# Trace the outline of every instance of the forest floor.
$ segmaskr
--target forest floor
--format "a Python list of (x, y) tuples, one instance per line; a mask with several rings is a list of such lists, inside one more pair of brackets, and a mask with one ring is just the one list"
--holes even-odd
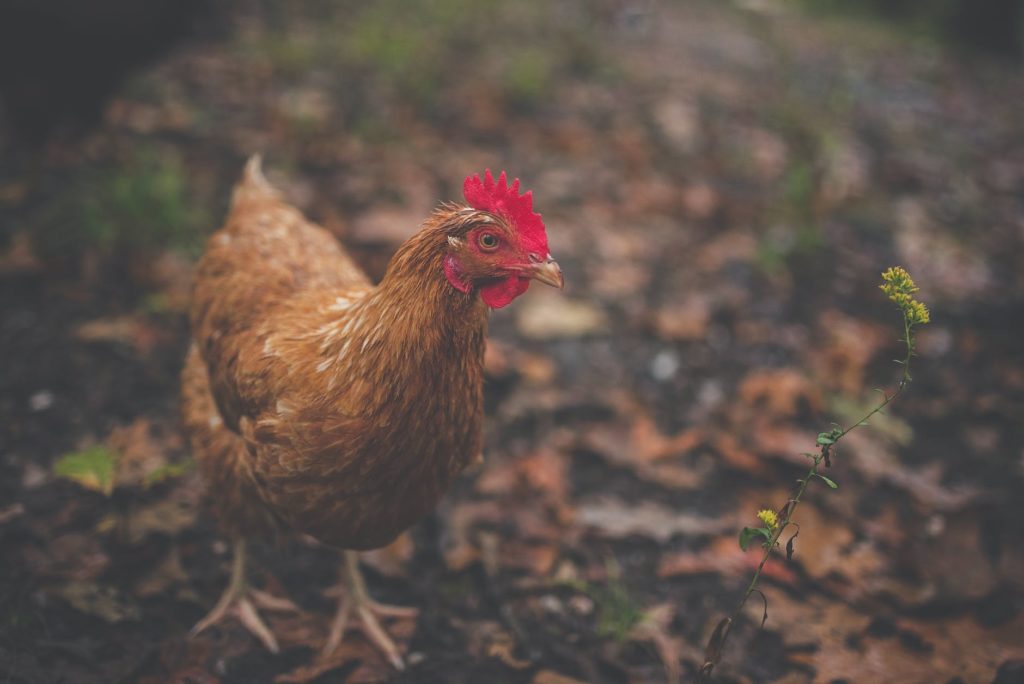
[[(768, 620), (757, 597), (749, 603), (714, 673), (718, 682), (1024, 682), (1024, 248), (1024, 78), (1019, 71), (869, 23), (806, 16), (763, 3), (422, 3), (262, 3), (237, 1), (222, 35), (190, 41), (131, 80), (84, 139), (50, 144), (31, 166), (0, 159), (0, 359), (0, 680), (7, 682), (514, 682), (550, 684), (691, 681), (714, 626), (734, 608), (760, 556), (737, 548), (737, 533), (761, 508), (782, 506), (820, 431), (854, 422), (898, 376), (900, 316), (877, 289), (880, 271), (899, 263), (915, 277), (934, 321), (921, 329), (913, 383), (888, 414), (849, 436), (827, 473), (840, 487), (812, 486), (795, 519), (801, 525), (793, 560), (773, 559), (763, 583)], [(357, 634), (327, 662), (316, 658), (335, 605), (323, 592), (337, 580), (338, 553), (299, 539), (256, 547), (254, 581), (308, 608), (308, 617), (270, 616), (284, 648), (276, 657), (232, 624), (189, 640), (188, 629), (213, 606), (229, 577), (229, 549), (206, 506), (178, 421), (178, 376), (186, 346), (190, 265), (203, 236), (217, 226), (242, 163), (256, 149), (289, 199), (336, 234), (376, 279), (394, 249), (441, 200), (458, 200), (462, 177), (488, 167), (518, 175), (533, 192), (567, 282), (565, 292), (533, 290), (493, 318), (487, 363), (485, 463), (461, 478), (438, 510), (391, 547), (365, 555), (370, 590), (380, 600), (419, 608), (419, 618), (391, 622), (410, 666), (395, 674)]]

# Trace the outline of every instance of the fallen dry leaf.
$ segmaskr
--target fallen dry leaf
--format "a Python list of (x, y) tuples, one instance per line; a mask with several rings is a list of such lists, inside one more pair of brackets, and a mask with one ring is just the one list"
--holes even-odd
[(957, 511), (979, 495), (976, 487), (968, 485), (947, 486), (942, 484), (944, 469), (941, 463), (934, 462), (923, 466), (904, 465), (892, 450), (891, 446), (869, 428), (850, 432), (842, 443), (842, 448), (851, 467), (873, 481), (883, 481), (908, 492), (924, 505), (939, 511)]
[[(393, 668), (372, 644), (356, 631), (347, 634), (335, 651), (326, 657), (318, 657), (307, 664), (302, 665), (287, 673), (274, 677), (275, 684), (303, 684), (317, 679), (329, 672), (358, 662), (356, 669), (347, 675), (344, 682), (355, 684), (367, 684), (385, 681), (394, 673)], [(403, 654), (415, 629), (415, 619), (397, 619), (388, 621), (385, 628)], [(327, 623), (318, 625), (319, 629), (308, 630), (309, 620), (305, 620), (292, 635), (318, 653), (328, 628)], [(296, 643), (295, 638), (289, 638), (289, 629), (276, 619), (271, 626), (283, 645)]]
[(78, 533), (67, 533), (52, 539), (43, 550), (33, 547), (26, 549), (26, 559), (33, 572), (46, 577), (72, 580), (76, 582), (87, 582), (100, 576), (110, 565), (110, 558), (104, 550), (99, 538), (95, 536)]
[(531, 681), (531, 684), (585, 684), (583, 681), (578, 679), (549, 670), (541, 670), (536, 673)]
[(825, 338), (822, 342), (811, 347), (811, 363), (815, 370), (816, 381), (827, 389), (849, 395), (859, 396), (865, 389), (867, 367), (885, 344), (889, 343), (893, 336), (890, 327), (848, 316), (836, 310), (827, 310), (819, 316), (820, 337)]
[(149, 475), (167, 464), (167, 440), (157, 440), (153, 434), (153, 427), (149, 420), (143, 417), (138, 419), (127, 425), (114, 428), (106, 439), (106, 446), (118, 456), (115, 474), (115, 486), (142, 486)]
[(124, 344), (132, 347), (142, 354), (147, 354), (152, 351), (159, 341), (159, 332), (152, 326), (133, 316), (120, 316), (118, 317), (96, 319), (79, 325), (74, 331), (74, 337), (85, 342), (112, 343)]
[(739, 399), (761, 415), (778, 418), (790, 418), (809, 410), (817, 412), (823, 408), (823, 402), (819, 388), (797, 369), (775, 369), (752, 372), (744, 379), (739, 388)]
[(189, 578), (182, 565), (180, 554), (177, 547), (173, 546), (160, 563), (135, 584), (135, 595), (143, 598), (162, 594), (172, 587), (187, 583)]
[(127, 521), (129, 541), (135, 545), (151, 534), (161, 533), (173, 536), (193, 525), (199, 512), (201, 488), (190, 482), (184, 482), (179, 484), (167, 495), (148, 505), (133, 510)]
[(141, 615), (141, 610), (132, 600), (122, 594), (114, 587), (88, 582), (72, 582), (54, 590), (54, 593), (62, 597), (78, 610), (100, 618), (111, 623), (115, 623), (127, 620), (138, 620)]
[(526, 295), (516, 310), (515, 317), (517, 327), (521, 334), (530, 339), (543, 340), (581, 337), (606, 332), (608, 328), (607, 314), (590, 301), (571, 299), (560, 293), (539, 292)]
[(656, 311), (653, 317), (653, 327), (659, 337), (666, 340), (679, 341), (699, 340), (705, 337), (711, 316), (710, 300), (706, 295), (698, 293), (691, 293), (669, 307), (662, 308)]
[[(891, 681), (912, 684), (929, 684), (957, 677), (966, 682), (991, 682), (999, 666), (1007, 660), (1024, 656), (1024, 647), (1019, 638), (1024, 631), (1024, 615), (991, 630), (982, 627), (971, 617), (932, 621), (896, 617), (891, 620), (886, 634), (871, 633), (872, 615), (822, 597), (795, 597), (770, 587), (765, 590), (769, 606), (769, 617), (766, 629), (780, 634), (787, 648), (788, 657), (792, 662), (812, 667), (816, 673), (815, 681), (843, 680), (857, 682)], [(762, 607), (754, 601), (746, 606), (747, 617), (756, 624), (760, 622)]]
[[(739, 547), (735, 533), (715, 538), (707, 548), (696, 552), (680, 552), (663, 554), (659, 561), (656, 573), (662, 578), (681, 577), (711, 573), (718, 573), (731, 578), (742, 578), (749, 577), (760, 563), (761, 555), (758, 549), (744, 551)], [(784, 559), (776, 556), (764, 566), (762, 577), (784, 584), (793, 585), (797, 583), (797, 575)]]
[(390, 544), (384, 547), (363, 552), (360, 555), (360, 560), (382, 574), (389, 577), (406, 577), (408, 573), (408, 563), (412, 558), (415, 551), (415, 545), (411, 536), (407, 531), (400, 535)]
[[(795, 541), (795, 552), (793, 560), (801, 565), (810, 576), (821, 581), (832, 575), (842, 576), (835, 587), (849, 597), (864, 593), (864, 583), (880, 573), (885, 572), (889, 568), (882, 551), (869, 541), (857, 541), (857, 535), (841, 520), (823, 513), (812, 501), (804, 501), (794, 515), (793, 520), (799, 524), (799, 536)], [(787, 532), (783, 539), (788, 539), (791, 533)]]
[(0, 526), (20, 517), (25, 511), (23, 504), (19, 503), (14, 503), (0, 509)]
[(638, 641), (649, 641), (653, 644), (665, 669), (666, 677), (669, 684), (675, 684), (679, 682), (681, 673), (680, 662), (680, 655), (686, 650), (683, 639), (673, 636), (670, 631), (670, 627), (675, 615), (675, 608), (672, 604), (664, 603), (646, 609), (639, 621), (629, 633), (629, 638)]
[(444, 551), (445, 561), (448, 568), (456, 571), (463, 569), (480, 558), (479, 550), (473, 539), (473, 529), (480, 521), (496, 525), (506, 517), (503, 509), (497, 501), (489, 500), (476, 502), (464, 502), (454, 506), (446, 520), (448, 531), (448, 543)]
[(511, 459), (488, 467), (476, 482), (477, 491), (490, 494), (512, 493), (518, 490), (538, 491), (557, 500), (563, 500), (568, 494), (567, 471), (567, 462), (563, 455), (552, 450), (542, 450), (530, 456)]
[(667, 542), (673, 535), (704, 536), (714, 535), (731, 526), (729, 521), (697, 514), (680, 512), (653, 502), (645, 502), (632, 506), (617, 497), (605, 496), (583, 501), (577, 507), (577, 519), (580, 524), (590, 527), (609, 537), (616, 538), (626, 537), (634, 534), (652, 538), (660, 542)]

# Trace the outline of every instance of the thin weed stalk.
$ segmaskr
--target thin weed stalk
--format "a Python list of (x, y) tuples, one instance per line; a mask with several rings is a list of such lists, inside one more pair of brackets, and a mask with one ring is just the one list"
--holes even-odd
[(799, 524), (791, 520), (810, 483), (816, 478), (832, 489), (839, 487), (835, 481), (820, 472), (821, 466), (830, 467), (832, 457), (837, 455), (839, 442), (852, 431), (866, 425), (871, 418), (882, 411), (906, 390), (911, 380), (910, 365), (915, 353), (915, 326), (928, 323), (931, 317), (926, 306), (912, 297), (918, 290), (906, 270), (894, 266), (882, 274), (883, 284), (879, 287), (899, 308), (903, 316), (905, 356), (895, 362), (901, 365), (902, 373), (892, 393), (882, 392), (884, 398), (862, 418), (845, 428), (837, 425), (831, 431), (819, 433), (816, 441), (817, 453), (808, 452), (804, 454), (813, 461), (806, 475), (797, 481), (793, 494), (778, 511), (766, 509), (760, 511), (757, 517), (763, 522), (761, 527), (744, 527), (739, 536), (739, 544), (745, 551), (753, 540), (762, 539), (763, 556), (734, 611), (718, 623), (705, 649), (705, 659), (700, 671), (701, 682), (707, 680), (720, 659), (732, 627), (750, 598), (756, 592), (765, 603), (761, 626), (768, 620), (767, 599), (757, 587), (764, 568), (778, 544), (783, 532), (792, 525), (797, 529), (786, 543), (786, 558), (791, 560), (794, 549), (794, 541), (799, 534)]

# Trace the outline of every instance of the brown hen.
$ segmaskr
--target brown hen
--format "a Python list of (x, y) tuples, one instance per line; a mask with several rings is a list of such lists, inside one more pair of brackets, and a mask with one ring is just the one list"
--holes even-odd
[(324, 650), (328, 653), (338, 645), (351, 618), (397, 667), (402, 666), (398, 650), (375, 617), (402, 611), (377, 604), (367, 596), (354, 551), (382, 547), (434, 508), (454, 477), (480, 454), (483, 412), (482, 371), (488, 309), (502, 307), (526, 290), (531, 279), (562, 287), (561, 270), (549, 255), (544, 225), (532, 209), (532, 195), (491, 176), (466, 178), (464, 192), (468, 205), (443, 204), (395, 254), (381, 283), (375, 288), (330, 233), (304, 219), (262, 176), (258, 157), (251, 159), (236, 190), (225, 226), (211, 237), (197, 268), (190, 319), (194, 338), (183, 373), (183, 413), (192, 448), (225, 530), (236, 540), (232, 582), (214, 610), (194, 628), (194, 634), (232, 614), (275, 652), (278, 642), (260, 618), (256, 607), (291, 609), (291, 604), (245, 586), (245, 539), (283, 529), (301, 532), (346, 552), (342, 576), (347, 587)]

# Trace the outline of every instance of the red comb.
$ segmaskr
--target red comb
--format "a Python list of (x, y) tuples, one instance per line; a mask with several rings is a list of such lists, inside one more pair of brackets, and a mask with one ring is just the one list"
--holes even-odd
[(519, 233), (525, 246), (531, 251), (539, 252), (542, 257), (547, 256), (548, 248), (545, 227), (540, 215), (533, 211), (532, 190), (520, 195), (518, 191), (520, 183), (519, 179), (514, 180), (511, 186), (507, 185), (506, 172), (502, 172), (496, 182), (489, 169), (485, 171), (483, 180), (477, 175), (466, 177), (463, 188), (465, 200), (474, 208), (503, 216), (510, 221)]

